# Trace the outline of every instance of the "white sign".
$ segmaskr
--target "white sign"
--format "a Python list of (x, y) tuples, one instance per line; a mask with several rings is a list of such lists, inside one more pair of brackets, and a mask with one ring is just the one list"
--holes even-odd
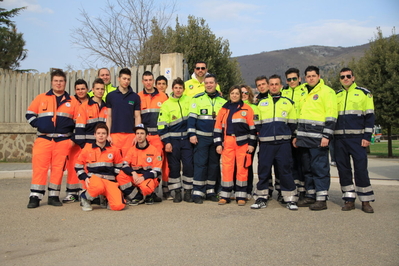
[(173, 79), (172, 78), (172, 68), (165, 68), (165, 77), (169, 80)]

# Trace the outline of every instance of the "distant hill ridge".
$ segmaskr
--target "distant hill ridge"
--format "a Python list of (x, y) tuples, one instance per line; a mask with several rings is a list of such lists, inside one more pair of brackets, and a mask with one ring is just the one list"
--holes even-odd
[(284, 74), (287, 69), (291, 67), (295, 67), (299, 69), (302, 77), (305, 76), (303, 72), (307, 66), (312, 65), (318, 66), (321, 70), (321, 74), (323, 77), (323, 72), (343, 62), (348, 62), (353, 58), (358, 59), (364, 55), (365, 50), (369, 48), (369, 44), (365, 44), (363, 45), (348, 47), (338, 47), (320, 46), (316, 45), (264, 52), (257, 54), (235, 57), (239, 64), (241, 69), (242, 77), (248, 85), (255, 87), (254, 80), (257, 76), (264, 75), (268, 77), (274, 74), (281, 75), (284, 82)]

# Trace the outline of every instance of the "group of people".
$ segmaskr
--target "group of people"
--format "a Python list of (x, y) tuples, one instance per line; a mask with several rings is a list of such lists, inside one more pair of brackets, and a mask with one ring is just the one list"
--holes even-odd
[[(375, 200), (368, 175), (366, 148), (370, 143), (374, 119), (374, 109), (372, 95), (369, 90), (356, 86), (352, 69), (344, 68), (340, 71), (341, 89), (336, 92), (325, 84), (316, 66), (308, 66), (304, 72), (306, 83), (302, 83), (299, 70), (292, 67), (285, 72), (286, 86), (278, 75), (256, 77), (255, 82), (258, 93), (256, 97), (251, 87), (244, 85), (236, 85), (230, 88), (226, 100), (222, 96), (216, 75), (208, 73), (207, 63), (199, 60), (195, 65), (192, 79), (185, 82), (179, 78), (172, 81), (172, 93), (168, 96), (165, 92), (169, 81), (162, 75), (155, 79), (151, 72), (145, 71), (142, 76), (143, 90), (136, 94), (130, 86), (131, 71), (125, 67), (118, 74), (119, 87), (112, 87), (110, 80), (110, 71), (105, 68), (100, 69), (90, 91), (86, 82), (80, 79), (75, 82), (75, 97), (71, 96), (65, 91), (66, 77), (64, 72), (57, 70), (51, 73), (51, 90), (34, 98), (25, 115), (29, 123), (38, 130), (32, 156), (33, 174), (28, 208), (37, 208), (44, 196), (47, 180), (47, 170), (51, 169), (48, 191), (48, 205), (60, 206), (64, 203), (80, 201), (83, 211), (92, 211), (92, 202), (97, 200), (102, 207), (120, 211), (127, 205), (152, 204), (163, 200), (154, 192), (161, 183), (163, 197), (177, 203), (184, 201), (202, 204), (205, 199), (224, 205), (234, 200), (242, 207), (253, 197), (256, 201), (249, 207), (256, 209), (266, 208), (274, 190), (278, 191), (278, 201), (291, 211), (305, 206), (312, 210), (326, 210), (330, 182), (330, 168), (328, 150), (330, 141), (335, 138), (335, 159), (338, 168), (344, 203), (342, 211), (354, 210), (356, 195), (362, 203), (362, 210), (367, 213), (375, 212), (369, 203)], [(68, 170), (66, 197), (60, 202), (60, 191), (64, 169)], [(257, 182), (255, 188), (253, 162), (256, 148), (258, 149)], [(350, 156), (354, 163), (354, 184)], [(273, 183), (272, 168), (275, 176)]]

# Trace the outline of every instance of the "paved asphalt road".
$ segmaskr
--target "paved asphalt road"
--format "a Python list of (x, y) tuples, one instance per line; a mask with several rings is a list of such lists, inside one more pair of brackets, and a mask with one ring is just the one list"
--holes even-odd
[[(167, 201), (152, 206), (144, 205), (130, 207), (126, 210), (117, 212), (96, 208), (91, 212), (83, 212), (78, 203), (66, 204), (62, 207), (48, 206), (46, 196), (38, 209), (27, 209), (30, 181), (21, 171), (21, 167), (7, 170), (4, 163), (0, 163), (0, 240), (0, 265), (147, 265), (363, 265), (399, 265), (399, 160), (370, 159), (370, 174), (377, 201), (371, 205), (376, 209), (374, 214), (363, 213), (360, 209), (360, 203), (356, 201), (356, 209), (349, 212), (341, 212), (341, 194), (335, 168), (331, 170), (332, 178), (328, 210), (317, 212), (311, 211), (307, 208), (301, 208), (297, 211), (290, 211), (275, 200), (270, 201), (266, 209), (251, 210), (249, 206), (253, 200), (242, 208), (233, 203), (223, 206), (207, 201), (200, 205)], [(6, 178), (13, 171), (16, 178)]]

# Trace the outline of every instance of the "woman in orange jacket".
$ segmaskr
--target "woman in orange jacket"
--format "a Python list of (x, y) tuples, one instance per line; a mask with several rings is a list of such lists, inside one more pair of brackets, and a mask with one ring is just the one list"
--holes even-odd
[(224, 104), (222, 108), (217, 115), (214, 132), (214, 141), (217, 147), (216, 148), (217, 153), (221, 154), (222, 162), (222, 178), (219, 205), (223, 205), (230, 202), (231, 193), (234, 187), (233, 177), (234, 173), (233, 169), (236, 165), (237, 172), (236, 176), (235, 197), (239, 206), (246, 205), (248, 169), (245, 165), (245, 161), (251, 158), (246, 155), (253, 152), (256, 141), (255, 134), (254, 113), (251, 107), (242, 101), (242, 94), (239, 86), (233, 86), (229, 92), (230, 100)]

